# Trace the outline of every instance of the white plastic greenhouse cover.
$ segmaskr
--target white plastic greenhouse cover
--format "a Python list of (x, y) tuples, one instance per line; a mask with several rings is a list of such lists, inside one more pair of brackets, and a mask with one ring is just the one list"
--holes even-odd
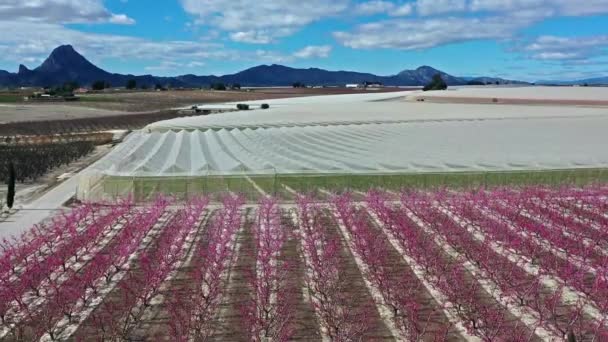
[(521, 117), (482, 119), (422, 120), (376, 123), (336, 123), (324, 125), (304, 125), (206, 129), (146, 131), (133, 133), (109, 155), (92, 166), (89, 170), (107, 175), (132, 177), (139, 176), (202, 176), (207, 175), (337, 173), (361, 174), (368, 173), (523, 170), (607, 167), (608, 163), (608, 116), (576, 116), (566, 117), (543, 117), (531, 118)]
[(166, 132), (166, 131), (245, 128), (300, 127), (338, 124), (395, 123), (408, 123), (424, 121), (438, 122), (472, 120), (499, 120), (513, 118), (545, 118), (601, 116), (608, 115), (605, 108), (563, 106), (537, 106), (461, 104), (449, 104), (396, 101), (380, 101), (378, 102), (355, 102), (312, 104), (289, 103), (285, 102), (279, 106), (271, 105), (270, 110), (257, 110), (233, 112), (204, 116), (187, 117), (161, 121), (148, 125), (143, 131), (150, 132)]
[[(158, 122), (132, 134), (108, 155), (87, 169), (86, 173), (98, 176), (149, 177), (182, 177), (216, 175), (316, 174), (323, 173), (350, 174), (369, 174), (468, 171), (494, 171), (608, 167), (608, 113), (604, 108), (564, 106), (535, 106), (423, 103), (406, 101), (404, 96), (415, 92), (399, 92), (269, 100), (271, 109), (234, 112), (215, 115), (182, 118)], [(508, 90), (518, 95), (537, 92), (538, 88), (531, 87)], [(566, 90), (553, 88), (542, 91), (562, 93)], [(460, 90), (448, 91), (457, 95)]]

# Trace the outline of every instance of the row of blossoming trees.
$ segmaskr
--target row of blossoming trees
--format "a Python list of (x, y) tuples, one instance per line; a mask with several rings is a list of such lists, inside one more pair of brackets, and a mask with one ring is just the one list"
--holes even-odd
[(319, 202), (301, 195), (296, 203), (286, 204), (267, 197), (255, 205), (247, 205), (241, 196), (226, 196), (218, 206), (201, 197), (182, 204), (161, 197), (143, 207), (129, 201), (82, 205), (38, 225), (22, 237), (1, 243), (0, 270), (0, 340), (42, 340), (94, 339), (105, 340), (164, 339), (176, 341), (234, 339), (257, 341), (284, 341), (296, 339), (347, 341), (384, 338), (408, 341), (451, 340), (494, 341), (603, 341), (608, 339), (608, 188), (600, 186), (581, 188), (550, 189), (535, 188), (466, 192), (439, 191), (394, 193), (381, 191), (333, 196), (330, 201)]

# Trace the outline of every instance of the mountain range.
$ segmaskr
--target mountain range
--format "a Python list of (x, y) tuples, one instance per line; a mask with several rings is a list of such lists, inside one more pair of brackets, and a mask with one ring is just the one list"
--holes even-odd
[(153, 86), (157, 84), (174, 87), (202, 87), (217, 83), (234, 84), (238, 83), (242, 86), (288, 86), (298, 82), (308, 85), (342, 85), (354, 83), (373, 82), (379, 82), (389, 86), (420, 86), (429, 83), (434, 75), (440, 74), (448, 85), (462, 85), (472, 81), (479, 81), (506, 84), (525, 83), (521, 82), (489, 77), (472, 78), (468, 77), (456, 77), (428, 66), (422, 66), (414, 70), (405, 70), (395, 75), (385, 76), (349, 71), (330, 71), (316, 68), (300, 69), (279, 65), (261, 65), (233, 74), (221, 76), (199, 76), (190, 74), (172, 77), (161, 77), (150, 75), (128, 75), (111, 73), (96, 66), (80, 54), (70, 45), (62, 45), (53, 50), (49, 57), (38, 67), (31, 70), (21, 64), (17, 73), (0, 70), (0, 86), (6, 87), (25, 86), (38, 86), (43, 87), (60, 85), (66, 82), (75, 82), (83, 86), (88, 86), (97, 81), (103, 81), (117, 87), (123, 86), (130, 80), (134, 79), (138, 85)]
[(570, 86), (573, 85), (590, 85), (588, 86), (608, 85), (608, 76), (606, 77), (600, 77), (592, 78), (577, 80), (570, 81), (548, 80), (538, 81), (537, 84), (548, 85)]

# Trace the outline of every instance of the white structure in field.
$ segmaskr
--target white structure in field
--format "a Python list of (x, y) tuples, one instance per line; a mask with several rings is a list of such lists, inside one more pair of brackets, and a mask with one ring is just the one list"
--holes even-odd
[(395, 93), (270, 100), (270, 110), (244, 111), (158, 122), (132, 134), (110, 154), (90, 167), (85, 173), (99, 177), (183, 177), (286, 174), (378, 174), (440, 172), (530, 170), (608, 167), (608, 112), (604, 108), (564, 106), (519, 106), (425, 103), (404, 101), (404, 97), (412, 93)]

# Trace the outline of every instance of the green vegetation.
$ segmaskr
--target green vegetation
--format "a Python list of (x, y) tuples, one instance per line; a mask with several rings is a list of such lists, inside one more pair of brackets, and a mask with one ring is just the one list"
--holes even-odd
[(101, 81), (97, 81), (92, 84), (92, 89), (98, 91), (106, 89), (111, 88), (111, 86), (109, 82), (103, 81), (99, 80)]
[(292, 87), (295, 88), (306, 88), (306, 85), (304, 83), (300, 82), (297, 82), (293, 83)]
[(0, 103), (15, 103), (22, 102), (24, 96), (19, 95), (15, 94), (0, 94)]
[(220, 91), (225, 91), (227, 89), (224, 83), (215, 83), (211, 85), (211, 89), (213, 90)]
[(50, 95), (54, 97), (62, 97), (66, 98), (70, 97), (74, 97), (74, 90), (78, 89), (79, 88), (79, 84), (75, 82), (67, 82), (60, 86), (54, 87), (46, 91), (46, 94)]
[(443, 80), (441, 75), (436, 73), (433, 77), (432, 81), (423, 88), (423, 91), (441, 90), (445, 90), (448, 88), (447, 83)]
[(137, 83), (135, 79), (131, 79), (127, 81), (126, 85), (126, 89), (132, 90), (137, 88)]

